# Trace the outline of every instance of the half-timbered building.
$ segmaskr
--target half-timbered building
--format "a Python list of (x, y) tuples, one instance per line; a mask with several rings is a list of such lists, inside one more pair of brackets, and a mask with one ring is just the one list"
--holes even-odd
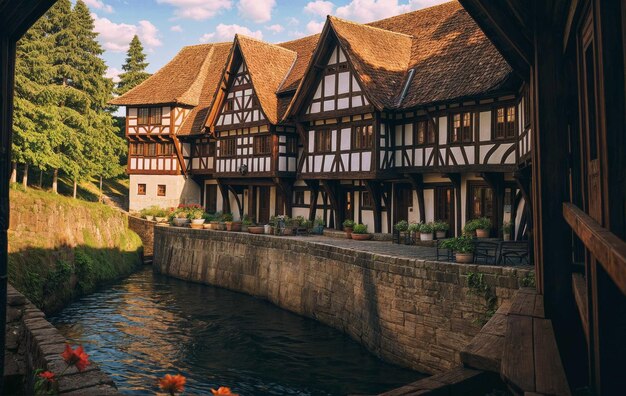
[[(221, 69), (231, 45), (231, 43), (192, 46), (183, 48), (176, 57), (156, 73), (137, 87), (112, 101), (112, 104), (126, 106), (126, 136), (129, 142), (127, 172), (130, 176), (129, 207), (131, 211), (137, 211), (152, 205), (167, 207), (176, 206), (180, 203), (200, 203), (201, 196), (199, 186), (188, 177), (192, 168), (190, 143), (181, 143), (179, 135), (185, 135), (194, 128), (199, 112), (206, 107), (206, 93), (214, 91), (217, 81), (213, 76), (212, 70)], [(206, 165), (207, 158), (199, 156), (196, 162), (203, 161)]]
[[(524, 238), (530, 221), (528, 205), (531, 142), (526, 86), (462, 7), (455, 1), (367, 24), (359, 24), (329, 16), (321, 34), (275, 45), (238, 35), (233, 43), (188, 47), (164, 68), (176, 90), (160, 87), (159, 73), (114, 102), (128, 105), (128, 133), (132, 154), (128, 162), (131, 176), (131, 201), (146, 203), (131, 206), (132, 210), (150, 204), (162, 204), (137, 194), (160, 188), (138, 180), (150, 180), (153, 165), (159, 166), (170, 158), (178, 161), (157, 170), (161, 178), (169, 172), (188, 188), (173, 190), (173, 201), (184, 190), (196, 196), (180, 195), (179, 202), (201, 201), (209, 211), (231, 211), (237, 219), (247, 214), (263, 224), (275, 213), (311, 218), (322, 217), (328, 226), (339, 229), (346, 218), (368, 225), (371, 231), (389, 233), (397, 220), (430, 222), (436, 220), (448, 221), (453, 234), (459, 234), (466, 221), (480, 216), (491, 218), (495, 237), (506, 220), (515, 224), (515, 238)], [(140, 125), (135, 120), (141, 110), (143, 119), (159, 116), (149, 112), (155, 103), (170, 105), (162, 110), (161, 117), (171, 124), (158, 133), (150, 123)], [(149, 91), (179, 93), (177, 100), (144, 97)], [(198, 52), (198, 61), (181, 63), (180, 57), (191, 51)], [(151, 144), (172, 141), (172, 155)]]

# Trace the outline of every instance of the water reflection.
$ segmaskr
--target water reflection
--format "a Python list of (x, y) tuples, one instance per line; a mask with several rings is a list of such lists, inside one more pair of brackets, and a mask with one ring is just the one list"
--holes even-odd
[(113, 377), (121, 391), (130, 394), (154, 394), (157, 378), (167, 373), (180, 373), (187, 376), (187, 394), (207, 394), (210, 387), (229, 386), (242, 395), (324, 395), (373, 394), (420, 378), (421, 374), (386, 364), (375, 358), (359, 345), (336, 330), (278, 308), (267, 302), (245, 295), (217, 288), (183, 282), (156, 275), (146, 269), (115, 285), (77, 301), (52, 318), (52, 322), (73, 342), (83, 344), (88, 353)]

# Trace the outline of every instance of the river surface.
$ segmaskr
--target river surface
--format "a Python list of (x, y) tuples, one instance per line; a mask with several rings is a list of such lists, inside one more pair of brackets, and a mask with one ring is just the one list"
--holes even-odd
[(375, 394), (423, 378), (422, 374), (384, 363), (346, 335), (320, 323), (283, 310), (265, 301), (246, 295), (214, 287), (190, 283), (154, 274), (149, 267), (126, 279), (76, 301), (49, 319), (73, 343), (83, 345), (88, 353), (114, 380), (121, 391), (127, 394), (153, 394), (157, 390), (156, 379), (168, 373), (180, 373), (187, 377), (186, 394), (210, 394), (210, 388), (228, 386), (241, 395), (324, 395)]

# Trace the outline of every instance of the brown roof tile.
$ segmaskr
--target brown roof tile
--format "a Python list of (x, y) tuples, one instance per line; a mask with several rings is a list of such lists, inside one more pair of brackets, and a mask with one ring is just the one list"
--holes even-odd
[(204, 81), (209, 71), (206, 66), (214, 43), (184, 47), (176, 56), (156, 73), (139, 85), (121, 96), (109, 102), (114, 105), (123, 105), (130, 106), (134, 105), (175, 104), (197, 106), (200, 100), (200, 95)]
[(214, 93), (219, 85), (224, 67), (232, 47), (232, 43), (222, 43), (218, 44), (214, 44), (209, 62), (206, 64), (207, 74), (202, 88), (198, 105), (192, 109), (190, 113), (186, 118), (178, 133), (179, 136), (193, 135), (203, 133), (204, 129), (204, 124), (209, 111), (213, 104), (214, 97)]

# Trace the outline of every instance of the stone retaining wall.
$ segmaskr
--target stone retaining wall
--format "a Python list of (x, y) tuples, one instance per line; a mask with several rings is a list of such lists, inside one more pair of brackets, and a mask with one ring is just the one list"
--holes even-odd
[(473, 294), (468, 285), (468, 274), (482, 273), (484, 282), (497, 297), (498, 304), (510, 299), (530, 270), (490, 266), (464, 265), (385, 256), (308, 241), (304, 238), (289, 238), (228, 232), (157, 227), (155, 233), (154, 270), (178, 278), (223, 287), (266, 299), (283, 308), (314, 319), (343, 331), (385, 360), (423, 372), (436, 373), (461, 364), (459, 353), (479, 331), (486, 316), (487, 307), (484, 296)]
[[(65, 370), (66, 365), (60, 356), (64, 349), (67, 341), (54, 326), (47, 321), (43, 312), (38, 309), (18, 291), (9, 285), (7, 296), (7, 302), (6, 355), (4, 369), (6, 384), (5, 394), (12, 395), (33, 394), (33, 374), (36, 369), (40, 369), (52, 371), (58, 375)], [(66, 370), (62, 376), (58, 377), (59, 387), (59, 393), (65, 395), (84, 395), (88, 396), (105, 395), (115, 395), (119, 394), (112, 379), (98, 368), (96, 364), (92, 362), (85, 371), (79, 373), (75, 367)]]
[(128, 215), (128, 225), (131, 230), (138, 234), (141, 239), (143, 243), (143, 253), (145, 258), (149, 258), (153, 256), (153, 252), (154, 230), (156, 223), (147, 220), (139, 217)]

